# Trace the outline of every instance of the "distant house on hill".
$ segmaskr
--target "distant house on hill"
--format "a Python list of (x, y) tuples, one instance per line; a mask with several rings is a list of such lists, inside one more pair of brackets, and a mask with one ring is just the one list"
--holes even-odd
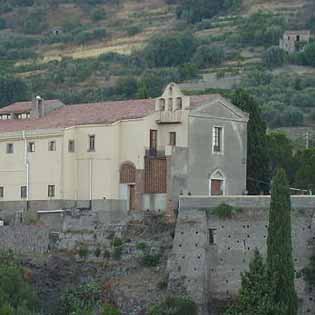
[(306, 44), (310, 41), (311, 37), (311, 32), (308, 30), (301, 30), (299, 31), (286, 31), (283, 35), (282, 39), (280, 39), (279, 47), (289, 53), (293, 53), (302, 50), (305, 45)]
[(55, 35), (53, 36), (58, 36), (62, 34), (63, 33), (63, 29), (60, 27), (55, 27), (50, 30), (50, 34)]
[(249, 116), (219, 94), (188, 96), (184, 95), (175, 83), (171, 83), (166, 88), (162, 95), (156, 99), (112, 101), (92, 104), (65, 105), (57, 100), (44, 100), (38, 96), (33, 102), (19, 102), (0, 109), (0, 168), (1, 172), (0, 199), (4, 201), (24, 201), (36, 201), (45, 200), (49, 202), (68, 200), (79, 201), (114, 200), (125, 201), (127, 210), (142, 210), (169, 211), (176, 210), (179, 194), (210, 195), (241, 195), (246, 193), (247, 125)]

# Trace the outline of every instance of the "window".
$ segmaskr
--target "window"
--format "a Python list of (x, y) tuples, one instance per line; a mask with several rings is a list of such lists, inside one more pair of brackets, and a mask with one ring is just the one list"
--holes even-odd
[(55, 185), (48, 185), (48, 197), (55, 197)]
[(174, 146), (176, 146), (176, 132), (170, 132), (169, 135), (169, 145)]
[(211, 245), (215, 245), (216, 243), (216, 229), (212, 228), (213, 229), (209, 229), (209, 244)]
[(27, 186), (21, 186), (21, 199), (23, 199), (27, 198)]
[(75, 152), (75, 144), (74, 140), (69, 140), (68, 145), (68, 152)]
[(74, 140), (69, 140), (68, 145), (68, 152), (74, 152), (75, 149), (74, 144)]
[(49, 141), (48, 146), (48, 151), (56, 151), (56, 142), (54, 141)]
[(4, 187), (2, 186), (0, 186), (0, 198), (4, 198)]
[(35, 143), (33, 142), (29, 142), (28, 145), (28, 152), (35, 152)]
[(6, 147), (6, 151), (8, 154), (12, 154), (14, 151), (14, 145), (12, 143), (8, 143)]
[(160, 111), (164, 111), (165, 109), (165, 99), (161, 98), (159, 101), (159, 109)]
[(89, 150), (87, 151), (95, 151), (95, 135), (90, 135), (89, 138)]
[(182, 98), (181, 97), (177, 97), (176, 100), (176, 109), (178, 110), (182, 110)]
[(223, 153), (223, 128), (221, 127), (214, 127), (213, 130), (213, 152), (216, 153)]

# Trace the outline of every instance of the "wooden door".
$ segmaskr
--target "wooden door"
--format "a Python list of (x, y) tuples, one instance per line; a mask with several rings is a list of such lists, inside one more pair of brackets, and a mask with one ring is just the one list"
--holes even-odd
[(129, 185), (129, 210), (135, 210), (135, 201), (136, 197), (135, 193), (136, 193), (135, 189), (135, 185)]
[(223, 195), (223, 181), (221, 180), (216, 179), (212, 179), (211, 182), (211, 193), (212, 197), (214, 195)]

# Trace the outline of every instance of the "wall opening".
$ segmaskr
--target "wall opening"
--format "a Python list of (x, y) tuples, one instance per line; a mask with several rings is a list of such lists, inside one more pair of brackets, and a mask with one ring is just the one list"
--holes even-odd
[(216, 229), (212, 228), (210, 229), (209, 230), (209, 244), (211, 245), (215, 245), (216, 243)]

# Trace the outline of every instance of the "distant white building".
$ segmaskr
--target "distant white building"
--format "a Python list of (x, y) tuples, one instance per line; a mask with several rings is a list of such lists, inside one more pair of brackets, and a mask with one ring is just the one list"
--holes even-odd
[(310, 41), (311, 37), (311, 32), (308, 30), (301, 30), (299, 31), (286, 31), (283, 36), (280, 40), (279, 47), (289, 53), (293, 53), (300, 50), (304, 45)]

